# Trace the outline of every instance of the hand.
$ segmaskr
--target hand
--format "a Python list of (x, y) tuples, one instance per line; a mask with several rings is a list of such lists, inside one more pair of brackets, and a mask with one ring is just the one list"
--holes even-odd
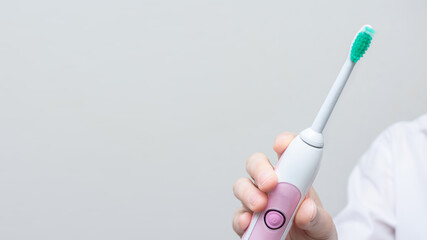
[[(248, 178), (242, 178), (236, 181), (233, 187), (234, 195), (244, 204), (241, 208), (237, 210), (233, 218), (233, 230), (241, 237), (250, 223), (253, 212), (261, 212), (267, 207), (267, 193), (273, 190), (277, 184), (278, 180), (273, 167), (267, 157), (261, 153), (255, 153), (247, 159), (246, 169), (254, 182)], [(286, 240), (337, 240), (337, 233), (331, 217), (322, 207), (320, 200), (313, 188), (311, 188), (309, 193), (301, 204), (295, 216), (293, 224)], [(293, 139), (296, 138), (294, 134), (285, 132), (277, 136), (274, 143), (273, 149), (277, 153), (279, 158)]]

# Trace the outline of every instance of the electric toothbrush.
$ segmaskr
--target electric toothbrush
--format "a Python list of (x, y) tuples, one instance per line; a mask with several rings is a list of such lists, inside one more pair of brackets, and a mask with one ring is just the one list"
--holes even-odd
[(304, 198), (307, 194), (316, 176), (319, 169), (324, 144), (322, 132), (343, 89), (356, 63), (364, 54), (368, 48), (375, 33), (371, 26), (365, 25), (359, 30), (354, 39), (347, 58), (341, 70), (328, 95), (316, 117), (311, 127), (304, 130), (291, 142), (275, 167), (275, 171), (278, 177), (278, 183), (274, 190), (268, 194), (268, 203), (266, 209), (259, 213), (255, 213), (252, 218), (250, 224), (241, 240), (284, 240), (290, 230), (296, 211)]

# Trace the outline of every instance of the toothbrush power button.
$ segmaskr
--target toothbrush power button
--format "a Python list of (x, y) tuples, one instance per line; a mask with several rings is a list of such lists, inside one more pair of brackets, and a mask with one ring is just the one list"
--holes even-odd
[(264, 220), (267, 227), (273, 230), (275, 230), (281, 228), (284, 224), (286, 220), (285, 216), (281, 212), (277, 210), (271, 209), (266, 212), (264, 216)]

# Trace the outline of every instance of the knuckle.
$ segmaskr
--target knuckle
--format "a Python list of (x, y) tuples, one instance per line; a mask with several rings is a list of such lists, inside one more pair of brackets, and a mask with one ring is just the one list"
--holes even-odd
[(232, 222), (232, 226), (234, 231), (237, 233), (239, 232), (238, 225), (238, 213), (236, 212), (233, 217)]
[(245, 178), (240, 178), (234, 183), (233, 187), (233, 191), (236, 196), (238, 195), (239, 190), (246, 180)]
[(246, 163), (246, 168), (249, 172), (251, 166), (255, 164), (257, 162), (262, 159), (267, 159), (267, 157), (264, 153), (258, 152), (254, 153), (248, 158), (248, 159)]
[(266, 158), (266, 155), (263, 153), (259, 152), (257, 152), (253, 153), (250, 157), (251, 160), (251, 158), (254, 159)]
[(296, 136), (296, 134), (292, 132), (284, 132), (288, 135), (294, 137)]
[(291, 132), (286, 131), (284, 132), (283, 132), (277, 136), (281, 136), (292, 137), (292, 138), (296, 136), (296, 134)]

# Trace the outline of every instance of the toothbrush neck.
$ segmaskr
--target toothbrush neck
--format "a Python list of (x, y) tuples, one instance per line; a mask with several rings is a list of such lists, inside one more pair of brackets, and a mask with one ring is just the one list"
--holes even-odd
[(322, 133), (323, 130), (332, 112), (341, 93), (354, 67), (355, 63), (350, 60), (350, 57), (348, 57), (337, 77), (331, 89), (330, 90), (328, 95), (320, 109), (313, 123), (311, 128), (318, 133)]

